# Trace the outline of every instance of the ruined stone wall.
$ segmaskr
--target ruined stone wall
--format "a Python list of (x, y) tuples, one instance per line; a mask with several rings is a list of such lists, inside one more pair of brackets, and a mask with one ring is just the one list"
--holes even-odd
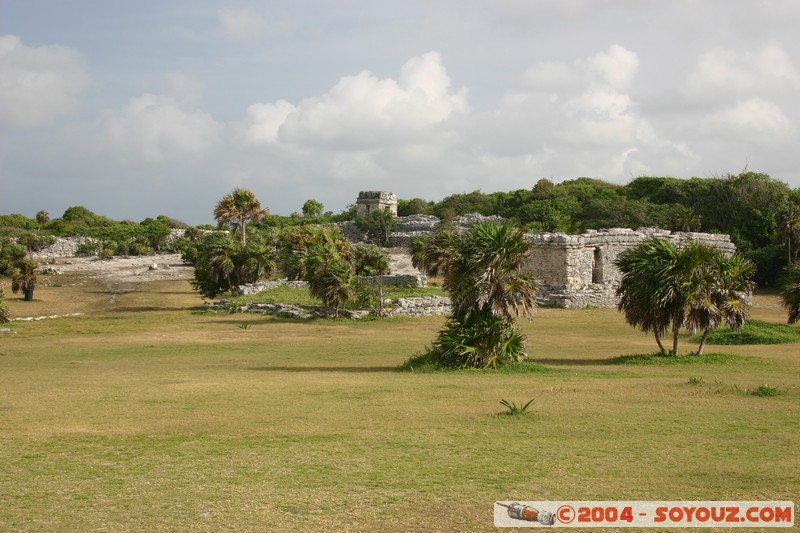
[(366, 216), (378, 210), (389, 210), (395, 216), (397, 216), (397, 207), (398, 203), (396, 195), (392, 192), (378, 191), (361, 191), (356, 202), (357, 216)]
[[(83, 244), (89, 242), (97, 243), (101, 240), (91, 237), (57, 237), (52, 245), (37, 252), (33, 252), (33, 258), (37, 259), (60, 258), (76, 257), (78, 248)], [(170, 234), (166, 240), (169, 245), (176, 240), (184, 236), (186, 230), (180, 229), (172, 229)]]
[(642, 228), (638, 230), (617, 228), (604, 230), (591, 230), (581, 235), (568, 235), (561, 233), (547, 233), (528, 236), (533, 252), (524, 269), (535, 272), (541, 287), (539, 301), (540, 305), (570, 308), (597, 307), (614, 307), (617, 301), (616, 292), (620, 279), (620, 273), (613, 264), (620, 253), (651, 237), (665, 238), (680, 247), (691, 241), (697, 241), (732, 254), (736, 250), (728, 235), (717, 234), (672, 232), (655, 228)]
[(32, 254), (35, 259), (61, 258), (72, 257), (76, 257), (78, 248), (83, 244), (89, 242), (98, 242), (98, 240), (90, 237), (58, 237), (52, 245)]

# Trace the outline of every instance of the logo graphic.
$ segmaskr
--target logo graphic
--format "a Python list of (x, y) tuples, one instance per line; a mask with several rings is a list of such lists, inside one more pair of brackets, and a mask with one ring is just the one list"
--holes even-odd
[(540, 511), (532, 507), (515, 502), (509, 504), (505, 504), (497, 501), (496, 504), (507, 509), (508, 515), (512, 519), (530, 522), (537, 522), (543, 525), (554, 525), (556, 517), (553, 513), (546, 511)]

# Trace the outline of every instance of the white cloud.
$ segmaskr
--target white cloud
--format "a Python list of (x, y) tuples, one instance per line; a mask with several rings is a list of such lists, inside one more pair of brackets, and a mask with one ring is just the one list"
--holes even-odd
[(597, 54), (589, 59), (590, 68), (595, 72), (609, 85), (614, 88), (623, 89), (630, 85), (636, 74), (639, 64), (639, 60), (637, 54), (624, 48), (624, 47), (614, 44), (607, 51)]
[(48, 123), (56, 117), (75, 108), (75, 99), (87, 84), (88, 80), (80, 54), (66, 47), (55, 46), (28, 47), (23, 44), (19, 37), (12, 35), (0, 36), (0, 124), (23, 127), (30, 127)]
[(200, 111), (183, 109), (173, 97), (161, 95), (145, 94), (131, 100), (119, 111), (108, 113), (101, 119), (100, 124), (109, 141), (118, 151), (131, 157), (140, 157), (152, 161), (188, 155), (199, 156), (219, 142), (223, 126), (215, 121), (210, 114)]
[(243, 136), (246, 144), (275, 143), (278, 139), (278, 132), (281, 126), (290, 114), (295, 112), (297, 108), (292, 104), (284, 100), (280, 100), (274, 103), (259, 103), (249, 106), (247, 110), (247, 115), (244, 126), (245, 130)]
[(433, 52), (409, 60), (402, 68), (398, 79), (379, 78), (367, 71), (343, 78), (325, 94), (301, 101), (296, 106), (284, 101), (271, 104), (255, 104), (248, 109), (247, 140), (272, 140), (304, 146), (315, 146), (338, 150), (360, 150), (428, 142), (439, 125), (454, 116), (467, 110), (467, 89), (452, 91), (451, 82), (442, 64), (438, 53)]
[(763, 47), (756, 52), (738, 54), (730, 50), (718, 49), (703, 54), (698, 60), (696, 71), (691, 74), (688, 85), (689, 90), (694, 94), (716, 99), (721, 95), (726, 97), (759, 94), (777, 94), (796, 91), (800, 86), (800, 74), (787, 53), (779, 45), (771, 44)]
[(738, 102), (733, 106), (711, 116), (709, 122), (717, 134), (725, 136), (733, 135), (737, 137), (759, 141), (782, 139), (794, 132), (794, 128), (791, 122), (777, 105), (772, 102), (756, 98), (751, 98), (744, 101)]
[(220, 26), (220, 30), (223, 36), (229, 39), (238, 40), (251, 40), (269, 36), (285, 34), (289, 28), (286, 22), (280, 21), (269, 21), (256, 11), (250, 9), (229, 7), (219, 10), (218, 15)]

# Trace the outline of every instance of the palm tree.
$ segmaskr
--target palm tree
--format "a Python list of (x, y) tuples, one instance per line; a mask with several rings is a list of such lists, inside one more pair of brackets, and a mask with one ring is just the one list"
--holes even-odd
[(342, 253), (341, 244), (327, 234), (325, 239), (311, 244), (306, 251), (306, 280), (309, 284), (309, 289), (312, 297), (321, 299), (326, 307), (334, 309), (334, 317), (338, 318), (340, 309), (353, 299), (353, 291), (354, 267), (349, 253)]
[(40, 226), (40, 230), (43, 225), (47, 223), (50, 219), (49, 214), (48, 212), (44, 210), (40, 210), (36, 215), (36, 219)]
[(442, 365), (450, 366), (495, 367), (524, 359), (525, 336), (517, 331), (513, 322), (515, 317), (532, 315), (536, 307), (535, 297), (538, 292), (538, 286), (531, 273), (522, 273), (521, 268), (530, 248), (523, 232), (509, 223), (479, 222), (463, 237), (452, 231), (443, 231), (413, 244), (412, 261), (417, 268), (422, 268), (429, 275), (443, 274), (443, 287), (449, 292), (453, 305), (453, 315), (439, 335), (432, 348), (432, 353)]
[(455, 315), (467, 318), (474, 312), (489, 311), (492, 315), (510, 320), (517, 316), (532, 316), (536, 307), (535, 299), (538, 292), (538, 285), (531, 273), (521, 273), (521, 267), (529, 252), (530, 246), (522, 231), (509, 223), (479, 222), (469, 231), (461, 246), (460, 259), (454, 262), (448, 281), (448, 290), (454, 300)]
[(800, 321), (800, 261), (796, 261), (786, 266), (779, 285), (780, 289), (780, 295), (783, 306), (788, 311), (788, 323), (793, 324)]
[(413, 266), (430, 276), (436, 276), (443, 275), (446, 279), (449, 275), (451, 264), (459, 258), (459, 250), (461, 242), (461, 237), (458, 232), (450, 229), (445, 229), (432, 234), (415, 238), (411, 243), (410, 247)]
[(26, 302), (32, 300), (33, 291), (37, 283), (37, 265), (33, 260), (23, 259), (16, 262), (15, 266), (11, 271), (12, 284), (11, 285), (13, 293), (18, 293), (21, 289), (24, 293)]
[(727, 255), (720, 251), (701, 244), (691, 244), (684, 249), (682, 255), (690, 256), (690, 266), (694, 267), (684, 285), (687, 289), (685, 311), (684, 326), (693, 332), (699, 330), (703, 331), (697, 353), (702, 355), (708, 333), (721, 325), (733, 330), (741, 328), (749, 317), (749, 304), (747, 298), (754, 288), (753, 276), (755, 270), (753, 264), (738, 253)]
[[(662, 354), (677, 355), (680, 330), (685, 328), (693, 331), (702, 330), (703, 334), (697, 354), (702, 354), (708, 332), (723, 324), (732, 329), (741, 328), (750, 314), (746, 298), (754, 286), (752, 279), (755, 267), (738, 253), (727, 256), (721, 251), (697, 242), (689, 243), (680, 249), (670, 242), (663, 239), (653, 238), (621, 253), (614, 263), (623, 275), (616, 293), (620, 298), (618, 306), (629, 324), (646, 332), (653, 332)], [(672, 350), (667, 352), (660, 339), (669, 329), (673, 334)]]
[(617, 309), (623, 313), (626, 320), (631, 326), (639, 328), (646, 333), (652, 332), (662, 354), (667, 354), (661, 340), (668, 330), (671, 321), (669, 312), (664, 303), (657, 296), (663, 285), (663, 277), (668, 271), (668, 265), (674, 262), (677, 250), (663, 239), (651, 239), (620, 253), (614, 264), (622, 274), (616, 293), (619, 298)]
[(253, 192), (247, 189), (237, 188), (232, 193), (224, 196), (217, 204), (214, 210), (214, 216), (219, 228), (230, 227), (233, 232), (239, 234), (239, 239), (242, 244), (246, 244), (246, 226), (248, 222), (253, 223), (269, 215), (268, 209), (262, 209), (260, 204)]
[(788, 262), (790, 263), (795, 260), (800, 252), (797, 245), (800, 245), (800, 204), (787, 201), (779, 208), (779, 231), (786, 238), (788, 250)]

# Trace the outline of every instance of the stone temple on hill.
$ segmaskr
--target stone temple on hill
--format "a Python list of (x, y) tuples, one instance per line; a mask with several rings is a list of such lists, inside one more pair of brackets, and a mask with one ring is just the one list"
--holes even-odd
[(376, 211), (381, 210), (388, 210), (396, 217), (398, 204), (396, 193), (381, 191), (360, 191), (356, 202), (357, 216), (367, 216)]

